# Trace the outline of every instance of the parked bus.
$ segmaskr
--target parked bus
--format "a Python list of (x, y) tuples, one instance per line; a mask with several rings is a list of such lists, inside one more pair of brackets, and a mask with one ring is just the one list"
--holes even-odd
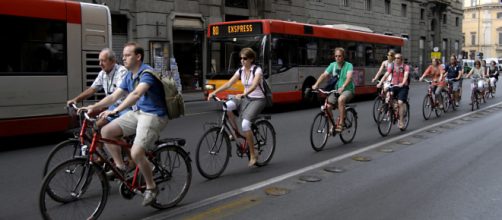
[[(353, 77), (356, 87), (356, 95), (369, 94), (376, 94), (376, 89), (371, 80), (378, 70), (382, 61), (386, 59), (386, 55), (389, 49), (394, 49), (399, 53), (405, 42), (404, 38), (373, 33), (369, 30), (350, 30), (351, 28), (342, 28), (331, 25), (324, 26), (277, 20), (262, 19), (264, 20), (245, 20), (210, 24), (207, 31), (208, 43), (208, 70), (206, 76), (206, 95), (229, 80), (240, 65), (239, 51), (245, 47), (251, 47), (257, 54), (257, 63), (264, 69), (264, 75), (272, 89), (274, 103), (291, 103), (310, 102), (314, 101), (309, 95), (305, 95), (304, 90), (312, 86), (330, 63), (335, 61), (331, 57), (331, 51), (338, 46), (346, 49), (346, 60), (354, 64), (354, 73)], [(219, 94), (222, 99), (229, 95), (240, 93), (244, 90), (240, 81), (230, 89)]]
[[(61, 0), (17, 0), (15, 1), (0, 1), (0, 26), (4, 30), (0, 36), (2, 44), (2, 53), (0, 53), (0, 137), (49, 132), (59, 132), (68, 129), (70, 121), (65, 108), (66, 101), (75, 96), (91, 85), (100, 70), (98, 56), (101, 49), (105, 47), (111, 47), (111, 15), (107, 6)], [(90, 99), (96, 99), (101, 98), (96, 96)]]

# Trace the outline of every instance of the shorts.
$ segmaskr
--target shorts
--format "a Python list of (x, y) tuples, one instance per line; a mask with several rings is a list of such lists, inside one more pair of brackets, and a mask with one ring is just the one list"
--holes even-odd
[(450, 80), (447, 82), (452, 86), (452, 90), (455, 91), (459, 91), (461, 83), (460, 85), (460, 81), (456, 81)]
[[(345, 101), (346, 103), (350, 101), (353, 97), (353, 92), (349, 91), (343, 91), (340, 97), (345, 97)], [(338, 101), (338, 99), (335, 95), (335, 93), (333, 93), (329, 95), (327, 99), (328, 99), (328, 103), (335, 105), (337, 105)]]
[[(118, 112), (118, 114), (113, 116), (107, 116), (106, 120), (109, 122), (110, 122), (118, 118), (126, 113), (132, 109), (126, 108), (128, 109), (126, 109), (122, 111)], [(107, 109), (111, 111), (112, 111), (112, 110), (116, 108), (117, 107), (113, 105), (111, 106)], [(113, 106), (113, 109), (112, 107)]]
[(141, 147), (147, 151), (155, 150), (155, 141), (157, 141), (160, 135), (160, 131), (167, 125), (168, 119), (167, 115), (161, 117), (151, 113), (147, 113), (142, 111), (128, 111), (113, 122), (118, 124), (122, 130), (123, 136), (128, 136), (136, 134), (133, 145), (137, 145)]
[(401, 101), (406, 102), (408, 98), (409, 87), (408, 86), (404, 86), (402, 87), (393, 87), (392, 90), (394, 97), (398, 97), (396, 98)]
[[(237, 110), (238, 108), (242, 119), (247, 119), (245, 120), (251, 121), (255, 120), (258, 115), (262, 112), (266, 105), (266, 101), (265, 98), (252, 98), (244, 97), (246, 98), (238, 99), (233, 99), (228, 101), (227, 103), (232, 102), (235, 104)], [(236, 110), (230, 108), (227, 110), (231, 111)], [(227, 104), (227, 106), (231, 106), (231, 104)]]

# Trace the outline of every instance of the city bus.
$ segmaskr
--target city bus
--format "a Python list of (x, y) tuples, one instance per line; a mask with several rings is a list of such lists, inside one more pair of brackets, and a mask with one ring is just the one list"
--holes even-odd
[[(59, 132), (67, 130), (70, 124), (70, 119), (65, 108), (66, 101), (74, 97), (91, 85), (100, 70), (98, 56), (101, 49), (105, 47), (111, 47), (111, 17), (108, 6), (61, 0), (17, 0), (15, 1), (0, 1), (0, 26), (4, 30), (0, 36), (3, 51), (0, 55), (0, 137), (51, 132)], [(94, 96), (91, 101), (101, 97)]]
[[(334, 60), (331, 55), (334, 48), (343, 47), (346, 51), (346, 60), (354, 65), (353, 79), (356, 86), (356, 95), (375, 94), (377, 90), (371, 80), (378, 70), (387, 53), (391, 49), (400, 52), (405, 42), (404, 38), (373, 33), (368, 29), (355, 26), (317, 25), (286, 21), (267, 19), (260, 20), (245, 20), (210, 24), (207, 31), (208, 45), (207, 53), (208, 61), (205, 90), (206, 95), (229, 80), (240, 65), (239, 51), (245, 47), (251, 47), (257, 54), (256, 63), (263, 67), (264, 75), (272, 89), (274, 103), (309, 103), (314, 102), (316, 98), (304, 93), (305, 89), (309, 88), (315, 83), (317, 79)], [(230, 89), (217, 95), (222, 98), (243, 92), (243, 88), (240, 81)]]

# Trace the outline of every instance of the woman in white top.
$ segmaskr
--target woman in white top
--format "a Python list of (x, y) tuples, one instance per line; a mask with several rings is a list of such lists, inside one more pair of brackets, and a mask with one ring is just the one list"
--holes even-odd
[(223, 91), (229, 88), (240, 79), (244, 87), (244, 90), (242, 94), (237, 94), (234, 99), (232, 99), (226, 102), (227, 109), (226, 109), (232, 126), (236, 128), (235, 116), (232, 111), (240, 108), (240, 112), (242, 119), (242, 130), (246, 139), (250, 154), (250, 158), (248, 166), (252, 166), (256, 164), (257, 157), (254, 151), (253, 135), (251, 129), (251, 123), (261, 111), (265, 108), (266, 104), (265, 96), (261, 88), (263, 88), (263, 72), (261, 68), (254, 64), (256, 57), (256, 53), (250, 48), (244, 48), (240, 51), (240, 55), (242, 67), (237, 70), (229, 81), (208, 95), (208, 100), (209, 100), (220, 91)]
[(466, 77), (469, 78), (472, 76), (471, 90), (472, 89), (475, 87), (474, 83), (477, 83), (478, 91), (483, 92), (484, 90), (484, 85), (485, 81), (480, 79), (484, 79), (485, 74), (485, 70), (484, 67), (481, 66), (481, 62), (478, 60), (476, 60), (474, 64), (474, 68), (472, 68)]
[(394, 50), (389, 50), (388, 54), (387, 55), (387, 60), (383, 61), (377, 73), (373, 79), (372, 78), (372, 82), (374, 82), (379, 79), (386, 82), (382, 85), (384, 85), (384, 92), (388, 90), (387, 89), (390, 85), (390, 78), (386, 79), (382, 78), (379, 77), (385, 75), (388, 65), (392, 65), (392, 62), (393, 64), (395, 58), (395, 54), (396, 54)]

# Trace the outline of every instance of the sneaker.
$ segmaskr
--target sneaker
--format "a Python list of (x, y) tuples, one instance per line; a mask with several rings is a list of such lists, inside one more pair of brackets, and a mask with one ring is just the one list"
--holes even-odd
[(142, 203), (142, 206), (148, 206), (152, 204), (155, 201), (159, 191), (158, 192), (158, 188), (153, 188), (155, 189), (149, 189), (145, 190), (144, 195), (144, 199)]
[(459, 103), (457, 102), (455, 102), (455, 106), (458, 107), (459, 107)]

